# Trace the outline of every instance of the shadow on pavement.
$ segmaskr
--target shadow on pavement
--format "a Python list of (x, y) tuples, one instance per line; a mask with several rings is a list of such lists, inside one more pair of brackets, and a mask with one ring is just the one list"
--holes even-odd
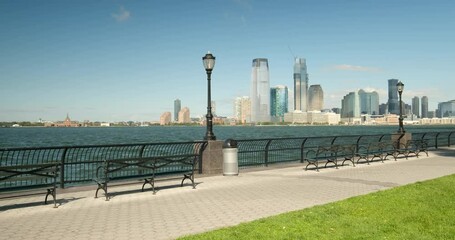
[[(45, 205), (45, 206), (49, 206), (49, 208), (53, 208), (53, 203), (52, 199), (50, 202), (49, 199), (47, 204), (44, 204), (44, 201), (41, 200), (37, 202), (18, 203), (14, 203), (7, 205), (0, 206), (0, 212), (10, 210), (22, 208), (33, 207)], [(57, 200), (57, 207), (59, 207), (67, 203), (80, 199), (84, 198), (86, 197), (82, 197), (80, 198), (58, 199)]]
[(445, 148), (443, 149), (439, 149), (433, 150), (430, 152), (438, 156), (451, 157), (455, 157), (455, 149), (453, 148)]

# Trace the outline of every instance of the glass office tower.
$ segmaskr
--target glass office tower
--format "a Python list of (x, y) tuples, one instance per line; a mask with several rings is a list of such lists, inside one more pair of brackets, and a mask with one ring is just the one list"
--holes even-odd
[(253, 60), (252, 66), (251, 83), (251, 91), (250, 95), (251, 105), (251, 122), (270, 122), (270, 95), (269, 72), (268, 59), (264, 58), (258, 58)]
[(399, 107), (398, 96), (397, 87), (398, 79), (389, 79), (388, 82), (388, 112), (392, 114), (399, 114)]
[(438, 106), (438, 116), (436, 117), (443, 118), (451, 118), (455, 117), (455, 100), (450, 100), (452, 101), (443, 102), (439, 103)]
[(174, 121), (177, 122), (179, 121), (178, 116), (181, 109), (181, 101), (179, 99), (175, 99), (177, 100), (174, 100)]
[(285, 86), (280, 86), (282, 85), (271, 88), (271, 116), (273, 117), (277, 117), (281, 120), (284, 116), (284, 114), (288, 112), (288, 88)]
[(363, 114), (376, 115), (380, 114), (379, 111), (379, 96), (377, 92), (376, 91), (368, 92), (367, 92), (362, 89), (361, 88), (358, 92), (360, 103), (360, 113)]
[(295, 110), (299, 110), (303, 112), (307, 112), (307, 107), (308, 95), (307, 97), (308, 89), (308, 76), (307, 71), (306, 60), (303, 58), (297, 58), (295, 59), (294, 70), (294, 108)]
[(351, 92), (343, 97), (342, 102), (341, 117), (344, 118), (359, 118), (360, 116), (360, 102), (359, 95), (357, 91), (353, 92)]

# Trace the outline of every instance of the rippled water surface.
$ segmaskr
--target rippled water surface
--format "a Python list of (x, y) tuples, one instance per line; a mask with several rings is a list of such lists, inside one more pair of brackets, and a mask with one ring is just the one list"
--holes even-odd
[[(202, 126), (153, 126), (149, 127), (113, 127), (61, 128), (25, 127), (15, 128), (0, 128), (0, 147), (27, 147), (50, 146), (91, 145), (110, 144), (144, 143), (159, 142), (168, 142), (202, 140), (206, 132), (206, 128)], [(392, 133), (399, 129), (397, 126), (214, 126), (214, 132), (218, 140), (224, 140), (229, 138), (240, 139), (279, 138), (290, 137), (324, 136), (347, 135), (361, 135)], [(455, 126), (447, 125), (445, 126), (405, 126), (406, 130), (410, 132), (414, 132), (455, 131)]]

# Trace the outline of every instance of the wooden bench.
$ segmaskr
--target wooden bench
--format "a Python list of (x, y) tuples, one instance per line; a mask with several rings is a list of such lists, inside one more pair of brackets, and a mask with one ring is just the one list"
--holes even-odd
[(323, 160), (327, 160), (328, 157), (332, 157), (330, 154), (330, 146), (319, 146), (314, 148), (310, 148), (306, 153), (303, 161), (307, 161), (308, 163), (305, 168), (305, 170), (308, 170), (308, 167), (311, 165), (315, 166), (317, 172), (318, 171), (319, 173), (319, 162)]
[(338, 170), (338, 161), (344, 160), (341, 165), (344, 165), (345, 161), (351, 161), (355, 167), (354, 159), (356, 146), (352, 144), (353, 145), (338, 145), (324, 146), (320, 146), (316, 148), (313, 148), (307, 151), (304, 160), (308, 162), (307, 167), (306, 165), (305, 170), (308, 170), (308, 166), (312, 165), (315, 166), (316, 170), (319, 171), (319, 162), (326, 161), (325, 166), (326, 168), (329, 163), (333, 163)]
[(357, 150), (356, 155), (358, 157), (357, 162), (358, 164), (360, 160), (364, 159), (367, 163), (369, 165), (371, 160), (372, 162), (375, 158), (379, 158), (383, 163), (387, 155), (385, 151), (384, 150), (386, 145), (384, 143), (380, 142), (372, 142), (367, 145), (361, 146), (359, 146)]
[(405, 156), (406, 160), (412, 154), (417, 157), (419, 157), (420, 152), (425, 152), (428, 157), (428, 140), (426, 139), (417, 139), (415, 140), (407, 140), (405, 144), (401, 143), (398, 146), (397, 151), (397, 155), (401, 155)]
[(188, 179), (191, 181), (193, 189), (195, 188), (194, 175), (194, 171), (197, 157), (193, 156), (170, 156), (168, 157), (154, 157), (142, 158), (120, 159), (113, 159), (105, 160), (102, 165), (97, 168), (95, 181), (98, 186), (96, 190), (95, 197), (96, 199), (98, 196), (98, 191), (103, 189), (107, 202), (109, 199), (108, 188), (109, 182), (132, 180), (139, 180), (143, 181), (141, 192), (144, 191), (145, 185), (150, 184), (154, 195), (156, 193), (155, 182), (157, 177), (167, 177), (179, 175), (183, 175), (180, 186), (183, 186), (184, 181)]
[(339, 147), (337, 154), (337, 157), (342, 159), (343, 160), (342, 164), (343, 166), (346, 161), (350, 161), (353, 165), (355, 168), (355, 161), (356, 145), (354, 144), (350, 144), (346, 145), (340, 145), (340, 149)]
[(419, 149), (419, 155), (421, 151), (422, 152), (425, 152), (428, 158), (429, 155), (428, 154), (428, 143), (429, 145), (428, 141), (430, 140), (426, 139), (420, 139), (418, 140), (414, 140), (416, 143)]
[(389, 156), (392, 156), (396, 162), (398, 153), (397, 150), (397, 143), (394, 141), (386, 141), (384, 142), (380, 142), (381, 147), (383, 154), (383, 160), (387, 160), (388, 155)]
[(46, 190), (46, 193), (44, 203), (47, 204), (47, 200), (49, 195), (53, 196), (54, 208), (57, 208), (56, 200), (57, 178), (59, 173), (60, 163), (56, 162), (48, 162), (50, 163), (45, 163), (21, 165), (16, 165), (0, 166), (0, 191), (2, 194), (2, 198), (8, 198), (40, 194), (44, 193), (39, 190)]

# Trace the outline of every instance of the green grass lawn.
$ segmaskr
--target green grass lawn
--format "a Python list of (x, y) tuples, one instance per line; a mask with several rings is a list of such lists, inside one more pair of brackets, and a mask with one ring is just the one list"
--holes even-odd
[(351, 198), (337, 202), (283, 214), (250, 222), (197, 235), (185, 237), (180, 239), (401, 239), (455, 239), (455, 174), (437, 179), (399, 187), (366, 195)]

